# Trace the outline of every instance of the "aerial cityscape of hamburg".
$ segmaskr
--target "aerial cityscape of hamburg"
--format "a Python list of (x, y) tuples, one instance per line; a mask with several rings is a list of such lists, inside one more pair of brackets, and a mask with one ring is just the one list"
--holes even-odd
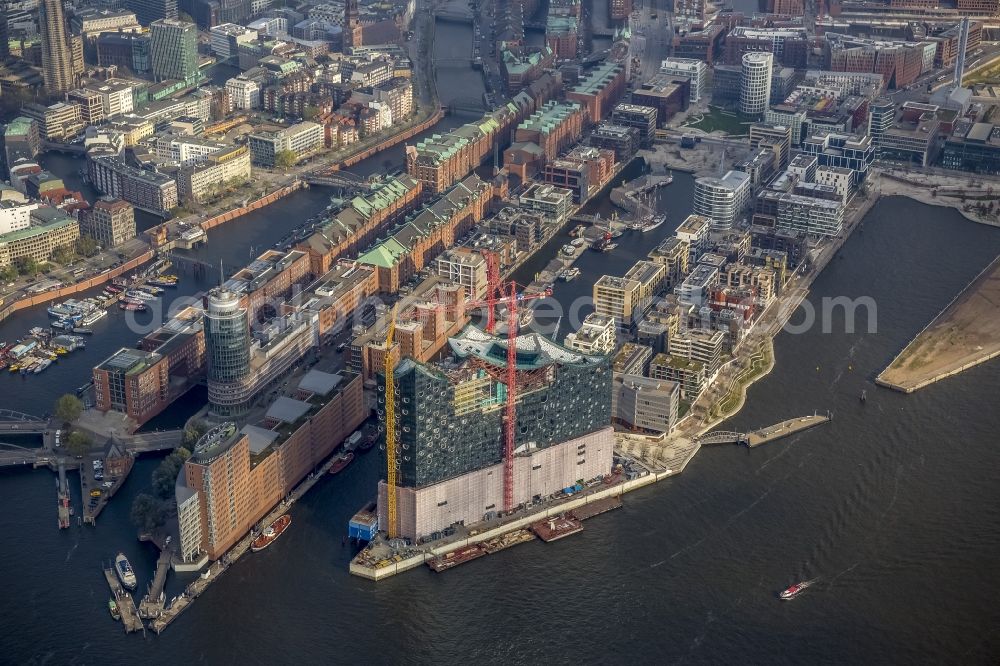
[(3, 530), (0, 664), (676, 664), (1000, 664), (1000, 120), (1000, 0), (0, 0), (0, 498)]

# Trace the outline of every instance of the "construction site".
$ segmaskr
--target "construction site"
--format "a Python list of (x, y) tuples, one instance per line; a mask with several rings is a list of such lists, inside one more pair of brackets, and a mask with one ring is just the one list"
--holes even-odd
[[(566, 498), (594, 487), (607, 488), (614, 480), (614, 436), (610, 421), (611, 370), (609, 357), (572, 351), (532, 330), (520, 331), (520, 309), (546, 293), (523, 293), (514, 282), (500, 282), (497, 257), (488, 254), (488, 281), (485, 299), (467, 302), (468, 309), (485, 309), (483, 326), (469, 325), (448, 339), (448, 353), (441, 361), (423, 361), (398, 352), (396, 308), (387, 317), (382, 372), (378, 374), (377, 405), (386, 470), (385, 480), (379, 483), (377, 506), (379, 533), (355, 559), (351, 571), (361, 575), (427, 551), (428, 545), (453, 537), (465, 526), (484, 522), (507, 522), (516, 516), (531, 514), (558, 498)], [(490, 546), (495, 551), (529, 540), (525, 534), (516, 534)]]

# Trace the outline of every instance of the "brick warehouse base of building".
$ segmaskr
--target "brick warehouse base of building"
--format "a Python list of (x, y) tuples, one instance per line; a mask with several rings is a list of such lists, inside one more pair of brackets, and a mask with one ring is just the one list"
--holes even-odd
[[(397, 507), (400, 536), (416, 540), (457, 523), (469, 524), (481, 521), (488, 513), (501, 511), (503, 506), (503, 464), (500, 463), (421, 488), (398, 487), (397, 492)], [(514, 505), (526, 504), (537, 498), (544, 498), (579, 480), (588, 480), (611, 473), (614, 442), (613, 428), (605, 427), (588, 434), (516, 457), (514, 461)], [(386, 486), (382, 480), (379, 485), (378, 507), (380, 524), (386, 524)]]

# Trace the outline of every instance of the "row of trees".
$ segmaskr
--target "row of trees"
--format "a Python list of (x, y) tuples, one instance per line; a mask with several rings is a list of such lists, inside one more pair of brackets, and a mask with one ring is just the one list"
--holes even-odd
[(175, 509), (174, 502), (174, 490), (177, 478), (186, 460), (190, 457), (194, 444), (208, 429), (207, 425), (200, 421), (194, 421), (185, 428), (181, 446), (167, 456), (153, 472), (151, 477), (152, 493), (140, 493), (133, 501), (130, 517), (134, 525), (144, 532), (152, 532), (165, 524)]

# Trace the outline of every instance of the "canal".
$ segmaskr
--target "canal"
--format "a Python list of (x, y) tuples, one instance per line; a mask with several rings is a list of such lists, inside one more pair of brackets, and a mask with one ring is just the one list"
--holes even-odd
[[(89, 382), (92, 367), (122, 347), (133, 347), (138, 340), (217, 283), (217, 272), (203, 280), (184, 274), (177, 289), (172, 289), (146, 313), (125, 313), (116, 309), (94, 326), (86, 349), (62, 358), (41, 374), (23, 377), (16, 373), (0, 372), (0, 391), (5, 407), (39, 415), (50, 412), (56, 397)], [(221, 260), (225, 272), (231, 273), (274, 245), (292, 230), (330, 205), (334, 191), (319, 187), (297, 192), (265, 208), (209, 231), (207, 244), (189, 253), (195, 258), (216, 267)], [(480, 74), (469, 66), (443, 65), (438, 76), (439, 94), (443, 104), (471, 96), (481, 101), (485, 89)], [(470, 61), (472, 52), (472, 26), (457, 23), (437, 22), (434, 44), (435, 60), (447, 62)], [(85, 164), (83, 158), (50, 152), (42, 157), (42, 166), (63, 179), (69, 189), (81, 191), (90, 202), (99, 196), (83, 178), (81, 170)], [(45, 305), (18, 312), (0, 323), (0, 341), (12, 341), (23, 336), (34, 326), (47, 326), (49, 321)], [(351, 172), (366, 176), (379, 173), (398, 172), (405, 169), (404, 145), (400, 144), (352, 167)], [(160, 428), (183, 420), (183, 414), (198, 410), (190, 398), (181, 402), (148, 426)], [(476, 119), (472, 116), (447, 116), (433, 128), (416, 139), (443, 132)], [(137, 227), (140, 232), (157, 224), (160, 219), (137, 211)], [(100, 293), (102, 287), (77, 295), (85, 297)]]

